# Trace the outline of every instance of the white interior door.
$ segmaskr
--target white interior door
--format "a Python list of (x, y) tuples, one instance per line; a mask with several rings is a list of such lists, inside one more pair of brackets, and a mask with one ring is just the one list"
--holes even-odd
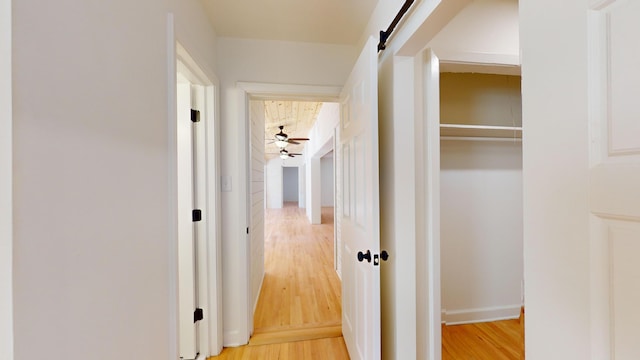
[(340, 151), (342, 156), (343, 169), (340, 180), (343, 185), (341, 215), (341, 236), (343, 240), (343, 317), (343, 334), (351, 359), (363, 359), (372, 360), (379, 359), (381, 355), (380, 310), (380, 238), (378, 150), (377, 79), (377, 57), (375, 40), (370, 38), (357, 61), (341, 95), (342, 110)]
[(640, 34), (640, 1), (613, 0), (599, 3), (591, 12), (589, 36), (592, 42), (589, 71), (590, 96), (589, 105), (591, 147), (589, 178), (589, 192), (591, 217), (592, 327), (592, 359), (640, 359), (640, 343), (637, 338), (640, 325), (640, 313), (637, 308), (640, 303), (640, 263), (637, 258), (640, 251), (640, 110), (637, 103), (637, 87), (640, 82), (640, 43), (629, 34)]
[(182, 82), (177, 84), (177, 123), (177, 153), (178, 191), (177, 195), (178, 217), (179, 291), (179, 348), (181, 359), (196, 359), (198, 352), (197, 324), (194, 320), (194, 312), (197, 307), (196, 244), (196, 228), (194, 224), (192, 212), (195, 208), (194, 203), (195, 194), (194, 189), (194, 168), (194, 158), (193, 123), (191, 119), (191, 84), (187, 82)]

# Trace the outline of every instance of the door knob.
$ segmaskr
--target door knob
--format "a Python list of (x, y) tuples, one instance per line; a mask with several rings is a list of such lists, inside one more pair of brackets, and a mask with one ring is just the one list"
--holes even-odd
[(357, 257), (359, 262), (361, 262), (365, 259), (368, 261), (366, 262), (371, 262), (371, 254), (370, 250), (367, 250), (365, 254), (361, 251), (358, 252)]
[(387, 251), (385, 250), (383, 250), (380, 255), (380, 257), (383, 261), (387, 261), (389, 257), (389, 255)]

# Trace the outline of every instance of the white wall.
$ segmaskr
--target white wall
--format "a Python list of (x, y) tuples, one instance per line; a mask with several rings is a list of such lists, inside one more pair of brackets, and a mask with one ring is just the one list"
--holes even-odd
[(521, 299), (521, 285), (523, 270), (522, 229), (522, 154), (520, 142), (488, 141), (441, 141), (441, 274), (443, 321), (450, 323), (483, 321), (509, 317), (516, 318), (520, 315)]
[[(592, 309), (590, 281), (593, 274), (589, 266), (593, 258), (590, 254), (590, 234), (588, 181), (589, 159), (588, 111), (592, 106), (588, 98), (588, 25), (588, 1), (566, 1), (560, 6), (553, 0), (520, 0), (520, 22), (522, 51), (523, 137), (523, 178), (525, 277), (526, 320), (526, 359), (591, 359), (591, 344), (610, 340), (590, 330)], [(544, 19), (544, 26), (540, 26), (540, 18)]]
[(13, 261), (12, 206), (12, 84), (11, 19), (11, 0), (0, 0), (0, 7), (0, 151), (0, 209), (0, 318), (4, 319), (0, 323), (0, 359), (13, 360)]
[(334, 137), (335, 129), (338, 125), (340, 120), (340, 103), (323, 103), (315, 123), (308, 135), (310, 139), (305, 146), (305, 156), (307, 160), (306, 173), (305, 177), (307, 181), (306, 186), (306, 214), (312, 224), (320, 224), (321, 220), (322, 194), (322, 187), (323, 183), (320, 158), (332, 150), (334, 145)]
[(298, 167), (298, 205), (301, 209), (306, 207), (306, 167), (303, 163), (302, 165)]
[(340, 104), (338, 103), (325, 102), (323, 103), (314, 126), (310, 129), (308, 137), (310, 138), (306, 145), (305, 150), (307, 157), (321, 157), (323, 156), (333, 149), (333, 145), (332, 140), (334, 136), (334, 130), (339, 125), (340, 119)]
[(519, 65), (519, 45), (518, 0), (475, 0), (466, 7), (436, 35), (429, 45), (438, 55), (441, 60), (445, 60), (465, 62), (499, 62), (500, 64)]
[(250, 200), (251, 208), (251, 227), (250, 231), (251, 241), (251, 265), (251, 303), (255, 309), (264, 277), (264, 207), (265, 189), (264, 178), (265, 160), (264, 156), (265, 146), (265, 117), (264, 102), (260, 101), (250, 101), (251, 138), (250, 145), (252, 154), (251, 159), (250, 190), (251, 196)]
[(305, 209), (307, 217), (311, 224), (321, 224), (321, 183), (320, 162), (320, 158), (309, 158), (306, 162), (306, 171), (305, 178), (307, 179), (306, 190), (306, 199), (307, 205)]
[(170, 122), (174, 115), (169, 113), (175, 90), (169, 87), (176, 70), (168, 66), (173, 40), (168, 39), (167, 12), (175, 11), (176, 36), (209, 74), (215, 71), (215, 36), (198, 2), (114, 1), (101, 4), (68, 0), (54, 3), (36, 0), (27, 0), (13, 3), (13, 117), (14, 184), (14, 238), (15, 324), (15, 359), (122, 358), (177, 359), (176, 288), (176, 241), (171, 216), (170, 181)]
[(334, 162), (333, 151), (331, 153), (321, 158), (320, 164), (321, 170), (321, 207), (333, 207), (335, 202), (334, 195)]
[(298, 168), (294, 167), (283, 167), (283, 202), (298, 202)]
[(266, 172), (266, 195), (267, 201), (266, 208), (283, 208), (283, 168), (281, 164), (282, 160), (279, 158), (275, 158), (267, 161)]

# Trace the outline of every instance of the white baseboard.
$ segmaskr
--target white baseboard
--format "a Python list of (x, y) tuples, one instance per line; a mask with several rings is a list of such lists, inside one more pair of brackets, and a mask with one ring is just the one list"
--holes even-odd
[(516, 319), (520, 318), (521, 304), (514, 305), (476, 309), (471, 309), (448, 311), (445, 309), (442, 310), (442, 322), (448, 325), (452, 325), (474, 323), (495, 321)]
[(224, 334), (224, 339), (223, 343), (224, 347), (236, 347), (244, 345), (247, 343), (240, 339), (240, 331), (238, 330), (233, 330), (231, 331), (225, 331)]

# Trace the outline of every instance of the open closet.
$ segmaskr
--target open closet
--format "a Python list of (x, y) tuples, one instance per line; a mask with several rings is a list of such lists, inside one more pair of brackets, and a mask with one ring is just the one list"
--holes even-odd
[(519, 318), (523, 303), (523, 278), (522, 129), (520, 76), (514, 75), (461, 72), (451, 72), (451, 68), (442, 63), (440, 77), (440, 146), (441, 276), (442, 322), (448, 325)]

